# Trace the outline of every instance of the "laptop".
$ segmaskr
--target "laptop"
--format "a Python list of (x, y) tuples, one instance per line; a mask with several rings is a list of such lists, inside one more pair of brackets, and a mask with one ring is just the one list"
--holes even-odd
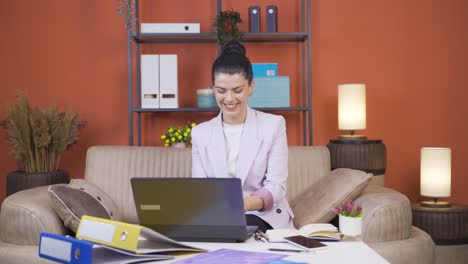
[(257, 227), (247, 227), (243, 203), (243, 197), (240, 179), (236, 178), (140, 178), (136, 177), (130, 179), (136, 208), (140, 224), (178, 241), (219, 242), (243, 242), (254, 233)]

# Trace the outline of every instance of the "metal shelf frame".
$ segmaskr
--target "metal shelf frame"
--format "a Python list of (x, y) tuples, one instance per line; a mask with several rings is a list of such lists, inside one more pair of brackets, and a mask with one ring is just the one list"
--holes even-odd
[[(152, 112), (218, 112), (220, 108), (195, 108), (147, 109), (140, 108), (141, 104), (141, 95), (140, 64), (141, 52), (140, 45), (150, 43), (216, 43), (216, 33), (166, 33), (162, 34), (154, 33), (140, 33), (139, 24), (139, 0), (135, 0), (135, 22), (137, 34), (132, 34), (131, 26), (127, 27), (128, 100), (129, 141), (129, 145), (134, 145), (134, 114), (136, 115), (137, 123), (137, 144), (141, 147), (141, 115), (145, 113)], [(254, 109), (268, 112), (275, 111), (287, 112), (290, 111), (302, 112), (303, 132), (303, 145), (312, 145), (312, 83), (311, 26), (311, 0), (301, 0), (301, 32), (279, 32), (243, 33), (241, 38), (243, 42), (301, 42), (302, 56), (301, 60), (302, 80), (302, 106), (284, 107), (263, 107)], [(136, 63), (135, 68), (136, 72), (135, 77), (137, 102), (134, 106), (133, 97), (133, 64), (132, 66), (133, 45), (135, 45), (135, 59)], [(217, 6), (218, 15), (222, 9), (222, 0), (216, 0)]]

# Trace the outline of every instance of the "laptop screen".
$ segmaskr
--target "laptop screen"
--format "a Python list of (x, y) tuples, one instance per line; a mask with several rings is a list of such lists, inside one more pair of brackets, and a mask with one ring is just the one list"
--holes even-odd
[(229, 235), (233, 232), (239, 233), (240, 228), (245, 231), (246, 221), (244, 211), (241, 183), (240, 179), (234, 178), (131, 178), (131, 184), (136, 208), (139, 219), (141, 225), (151, 228), (170, 237), (183, 239), (189, 241), (203, 241), (215, 237), (225, 238), (229, 241), (233, 235), (242, 239), (245, 234)]

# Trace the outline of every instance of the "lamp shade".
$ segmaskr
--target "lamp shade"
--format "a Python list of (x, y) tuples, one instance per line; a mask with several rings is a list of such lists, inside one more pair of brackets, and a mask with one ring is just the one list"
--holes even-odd
[(340, 130), (361, 130), (366, 128), (366, 88), (365, 84), (342, 84), (338, 86), (338, 126)]
[(420, 187), (422, 196), (433, 197), (449, 197), (451, 190), (451, 148), (443, 148), (423, 147), (421, 150)]

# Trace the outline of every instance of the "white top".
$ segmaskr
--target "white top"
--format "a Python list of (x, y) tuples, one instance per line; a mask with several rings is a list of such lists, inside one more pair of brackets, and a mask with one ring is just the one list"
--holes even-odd
[(228, 175), (232, 177), (236, 177), (236, 167), (237, 159), (239, 154), (240, 142), (240, 138), (244, 127), (244, 123), (237, 125), (233, 125), (227, 124), (223, 122), (223, 127), (226, 143), (226, 153), (227, 161)]

